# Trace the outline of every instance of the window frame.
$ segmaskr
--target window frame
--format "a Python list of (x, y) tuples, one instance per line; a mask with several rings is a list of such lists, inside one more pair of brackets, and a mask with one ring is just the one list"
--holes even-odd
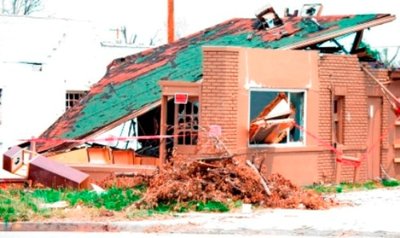
[(345, 143), (345, 120), (346, 104), (346, 100), (344, 95), (335, 95), (333, 98), (332, 112), (333, 134), (332, 132), (333, 139), (335, 146), (340, 145), (344, 145)]
[[(174, 104), (174, 135), (177, 137), (174, 137), (174, 146), (182, 147), (189, 146), (198, 146), (199, 135), (200, 129), (199, 130), (200, 112), (200, 98), (197, 96), (188, 96), (188, 102), (185, 104)], [(182, 105), (184, 111), (182, 115), (179, 113), (179, 109)], [(187, 118), (190, 118), (191, 123), (187, 126)], [(187, 113), (187, 108), (190, 103), (190, 113)], [(194, 113), (195, 107), (197, 107), (197, 113)], [(178, 120), (183, 119), (182, 125)], [(181, 139), (180, 137), (182, 132), (183, 134)], [(185, 135), (189, 132), (189, 136)], [(189, 142), (185, 141), (189, 138)], [(194, 120), (196, 123), (194, 124)]]
[(283, 92), (288, 94), (288, 99), (290, 103), (290, 93), (304, 93), (303, 117), (303, 121), (302, 130), (299, 129), (302, 134), (301, 136), (303, 139), (302, 141), (290, 142), (283, 143), (265, 144), (251, 144), (249, 138), (247, 138), (247, 143), (249, 148), (282, 148), (301, 147), (305, 147), (307, 144), (307, 132), (306, 134), (307, 128), (306, 129), (307, 121), (307, 105), (308, 105), (307, 101), (308, 89), (278, 88), (249, 88), (248, 93), (248, 115), (247, 130), (249, 133), (251, 121), (250, 115), (251, 111), (251, 92), (274, 92), (278, 93)]
[[(73, 107), (84, 97), (88, 94), (88, 91), (86, 90), (66, 90), (65, 95), (65, 102), (64, 100), (65, 107), (65, 111), (66, 111)], [(81, 96), (77, 99), (73, 98), (69, 98), (68, 96), (73, 94), (75, 95), (79, 94)], [(69, 104), (72, 102), (72, 105)]]

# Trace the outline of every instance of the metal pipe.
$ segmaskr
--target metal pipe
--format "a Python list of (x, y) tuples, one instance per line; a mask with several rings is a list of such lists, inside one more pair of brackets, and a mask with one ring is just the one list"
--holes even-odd
[(174, 40), (174, 0), (168, 0), (168, 43), (172, 43)]

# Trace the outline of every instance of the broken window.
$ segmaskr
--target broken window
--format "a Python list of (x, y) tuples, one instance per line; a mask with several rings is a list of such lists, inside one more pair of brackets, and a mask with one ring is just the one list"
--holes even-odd
[(344, 144), (344, 107), (345, 105), (344, 100), (344, 96), (336, 96), (334, 97), (333, 110), (333, 116), (334, 138), (334, 142), (337, 144)]
[(250, 118), (249, 143), (253, 145), (258, 144), (264, 145), (267, 144), (302, 144), (304, 141), (304, 133), (299, 128), (304, 127), (304, 117), (305, 91), (295, 91), (297, 90), (285, 91), (259, 90), (250, 90)]
[(67, 110), (77, 104), (83, 96), (84, 97), (87, 93), (87, 91), (83, 91), (76, 90), (78, 91), (67, 91), (66, 94), (66, 101), (65, 99), (66, 110)]
[(187, 104), (175, 104), (175, 133), (176, 137), (174, 145), (197, 145), (199, 125), (199, 102), (198, 97), (189, 97)]

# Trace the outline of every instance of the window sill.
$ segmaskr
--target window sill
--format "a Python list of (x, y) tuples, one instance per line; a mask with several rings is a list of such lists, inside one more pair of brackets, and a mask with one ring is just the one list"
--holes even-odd
[(249, 150), (260, 150), (270, 152), (275, 152), (273, 153), (280, 152), (282, 153), (287, 152), (317, 152), (326, 151), (327, 149), (320, 146), (295, 146), (289, 145), (276, 147), (262, 145), (256, 146), (249, 145)]

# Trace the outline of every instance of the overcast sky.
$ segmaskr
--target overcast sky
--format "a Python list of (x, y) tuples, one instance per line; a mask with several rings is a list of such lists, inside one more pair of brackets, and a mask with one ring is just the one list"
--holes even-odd
[[(297, 0), (271, 0), (269, 1), (259, 0), (175, 0), (175, 17), (177, 32), (181, 37), (229, 19), (237, 17), (243, 17), (247, 18), (254, 17), (254, 13), (263, 6), (269, 3), (273, 6), (278, 14), (282, 16), (286, 6), (290, 9), (300, 9), (303, 3), (309, 3), (318, 2), (323, 3), (324, 7), (321, 14), (325, 15), (359, 14), (364, 13), (388, 13), (396, 15), (400, 15), (400, 9), (398, 6), (398, 1), (392, 0), (323, 0), (317, 1), (311, 0), (307, 1)], [(166, 35), (167, 0), (67, 0), (43, 0), (45, 9), (39, 15), (85, 20), (90, 20), (98, 26), (105, 29), (122, 26), (123, 25), (127, 27), (128, 31), (136, 33), (140, 36), (151, 37), (155, 36), (165, 41)], [(400, 45), (400, 24), (398, 18), (394, 22), (373, 28), (365, 34), (365, 39), (372, 45), (377, 47), (386, 46), (395, 46)]]

